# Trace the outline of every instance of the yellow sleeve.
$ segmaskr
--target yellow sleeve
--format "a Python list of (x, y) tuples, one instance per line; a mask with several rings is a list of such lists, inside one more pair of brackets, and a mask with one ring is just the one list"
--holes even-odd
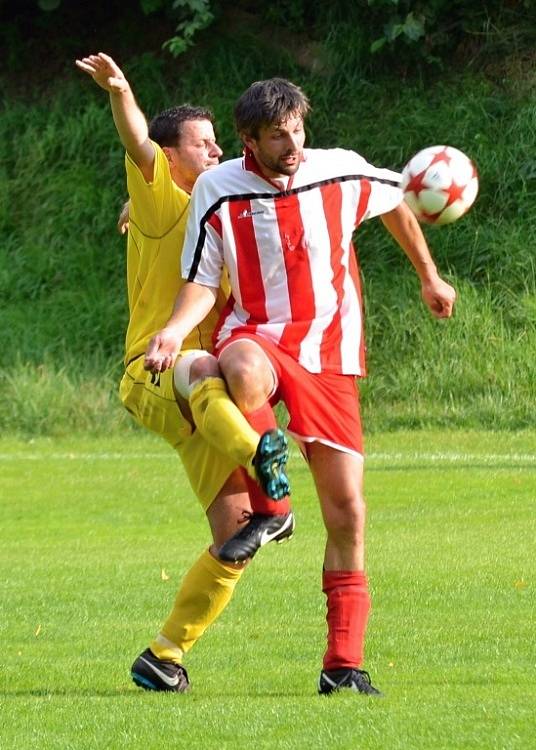
[(130, 199), (129, 218), (143, 234), (149, 237), (159, 238), (166, 234), (176, 223), (189, 204), (189, 197), (187, 193), (176, 186), (171, 178), (168, 162), (160, 146), (152, 141), (155, 149), (155, 155), (154, 174), (152, 182), (147, 182), (139, 168), (127, 153), (125, 157), (125, 165), (127, 177), (127, 187)]

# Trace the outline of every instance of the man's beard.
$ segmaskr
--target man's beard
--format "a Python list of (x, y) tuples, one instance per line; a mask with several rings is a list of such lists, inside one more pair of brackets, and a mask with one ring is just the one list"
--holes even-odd
[[(263, 153), (259, 153), (261, 160), (265, 167), (277, 174), (288, 176), (291, 176), (297, 172), (301, 161), (301, 153), (290, 153), (276, 159)], [(281, 160), (286, 156), (294, 156), (296, 160), (294, 164), (287, 164)]]

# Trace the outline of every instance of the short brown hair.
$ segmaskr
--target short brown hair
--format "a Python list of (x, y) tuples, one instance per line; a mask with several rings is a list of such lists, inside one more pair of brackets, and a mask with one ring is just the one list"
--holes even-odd
[(207, 120), (214, 124), (214, 117), (211, 111), (205, 108), (185, 104), (167, 109), (154, 117), (149, 124), (149, 137), (162, 147), (172, 147), (179, 146), (182, 133), (182, 124), (187, 121)]
[(254, 82), (239, 98), (234, 111), (236, 127), (239, 133), (243, 133), (254, 138), (258, 138), (260, 128), (284, 122), (289, 117), (298, 113), (304, 119), (310, 109), (308, 98), (300, 88), (288, 80), (279, 78), (273, 78), (267, 80)]

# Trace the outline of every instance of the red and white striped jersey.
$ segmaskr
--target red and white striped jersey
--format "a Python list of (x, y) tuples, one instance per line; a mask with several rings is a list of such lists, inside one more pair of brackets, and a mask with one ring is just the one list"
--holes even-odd
[(228, 161), (202, 174), (194, 187), (182, 258), (182, 277), (207, 286), (219, 287), (224, 265), (229, 273), (232, 294), (215, 330), (215, 345), (221, 344), (232, 334), (242, 332), (256, 333), (274, 342), (311, 372), (330, 372), (365, 375), (361, 296), (358, 267), (352, 241), (353, 230), (364, 220), (392, 210), (401, 202), (400, 175), (389, 170), (375, 168), (355, 152), (341, 149), (305, 149), (303, 161), (285, 189), (262, 175), (252, 155)]

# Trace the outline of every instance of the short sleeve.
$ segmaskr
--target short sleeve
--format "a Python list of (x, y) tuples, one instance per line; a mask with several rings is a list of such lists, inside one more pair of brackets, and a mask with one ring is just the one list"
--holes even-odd
[(187, 193), (176, 186), (172, 180), (167, 160), (164, 153), (158, 144), (153, 142), (155, 150), (155, 159), (154, 174), (152, 182), (147, 182), (139, 168), (127, 153), (125, 157), (125, 165), (127, 177), (127, 185), (130, 201), (130, 218), (144, 234), (154, 237), (160, 237), (171, 229), (188, 205), (189, 197)]
[(192, 194), (182, 257), (182, 276), (187, 280), (212, 287), (219, 287), (223, 266), (223, 245), (220, 212), (220, 203), (211, 198), (209, 174), (205, 174), (198, 178)]

